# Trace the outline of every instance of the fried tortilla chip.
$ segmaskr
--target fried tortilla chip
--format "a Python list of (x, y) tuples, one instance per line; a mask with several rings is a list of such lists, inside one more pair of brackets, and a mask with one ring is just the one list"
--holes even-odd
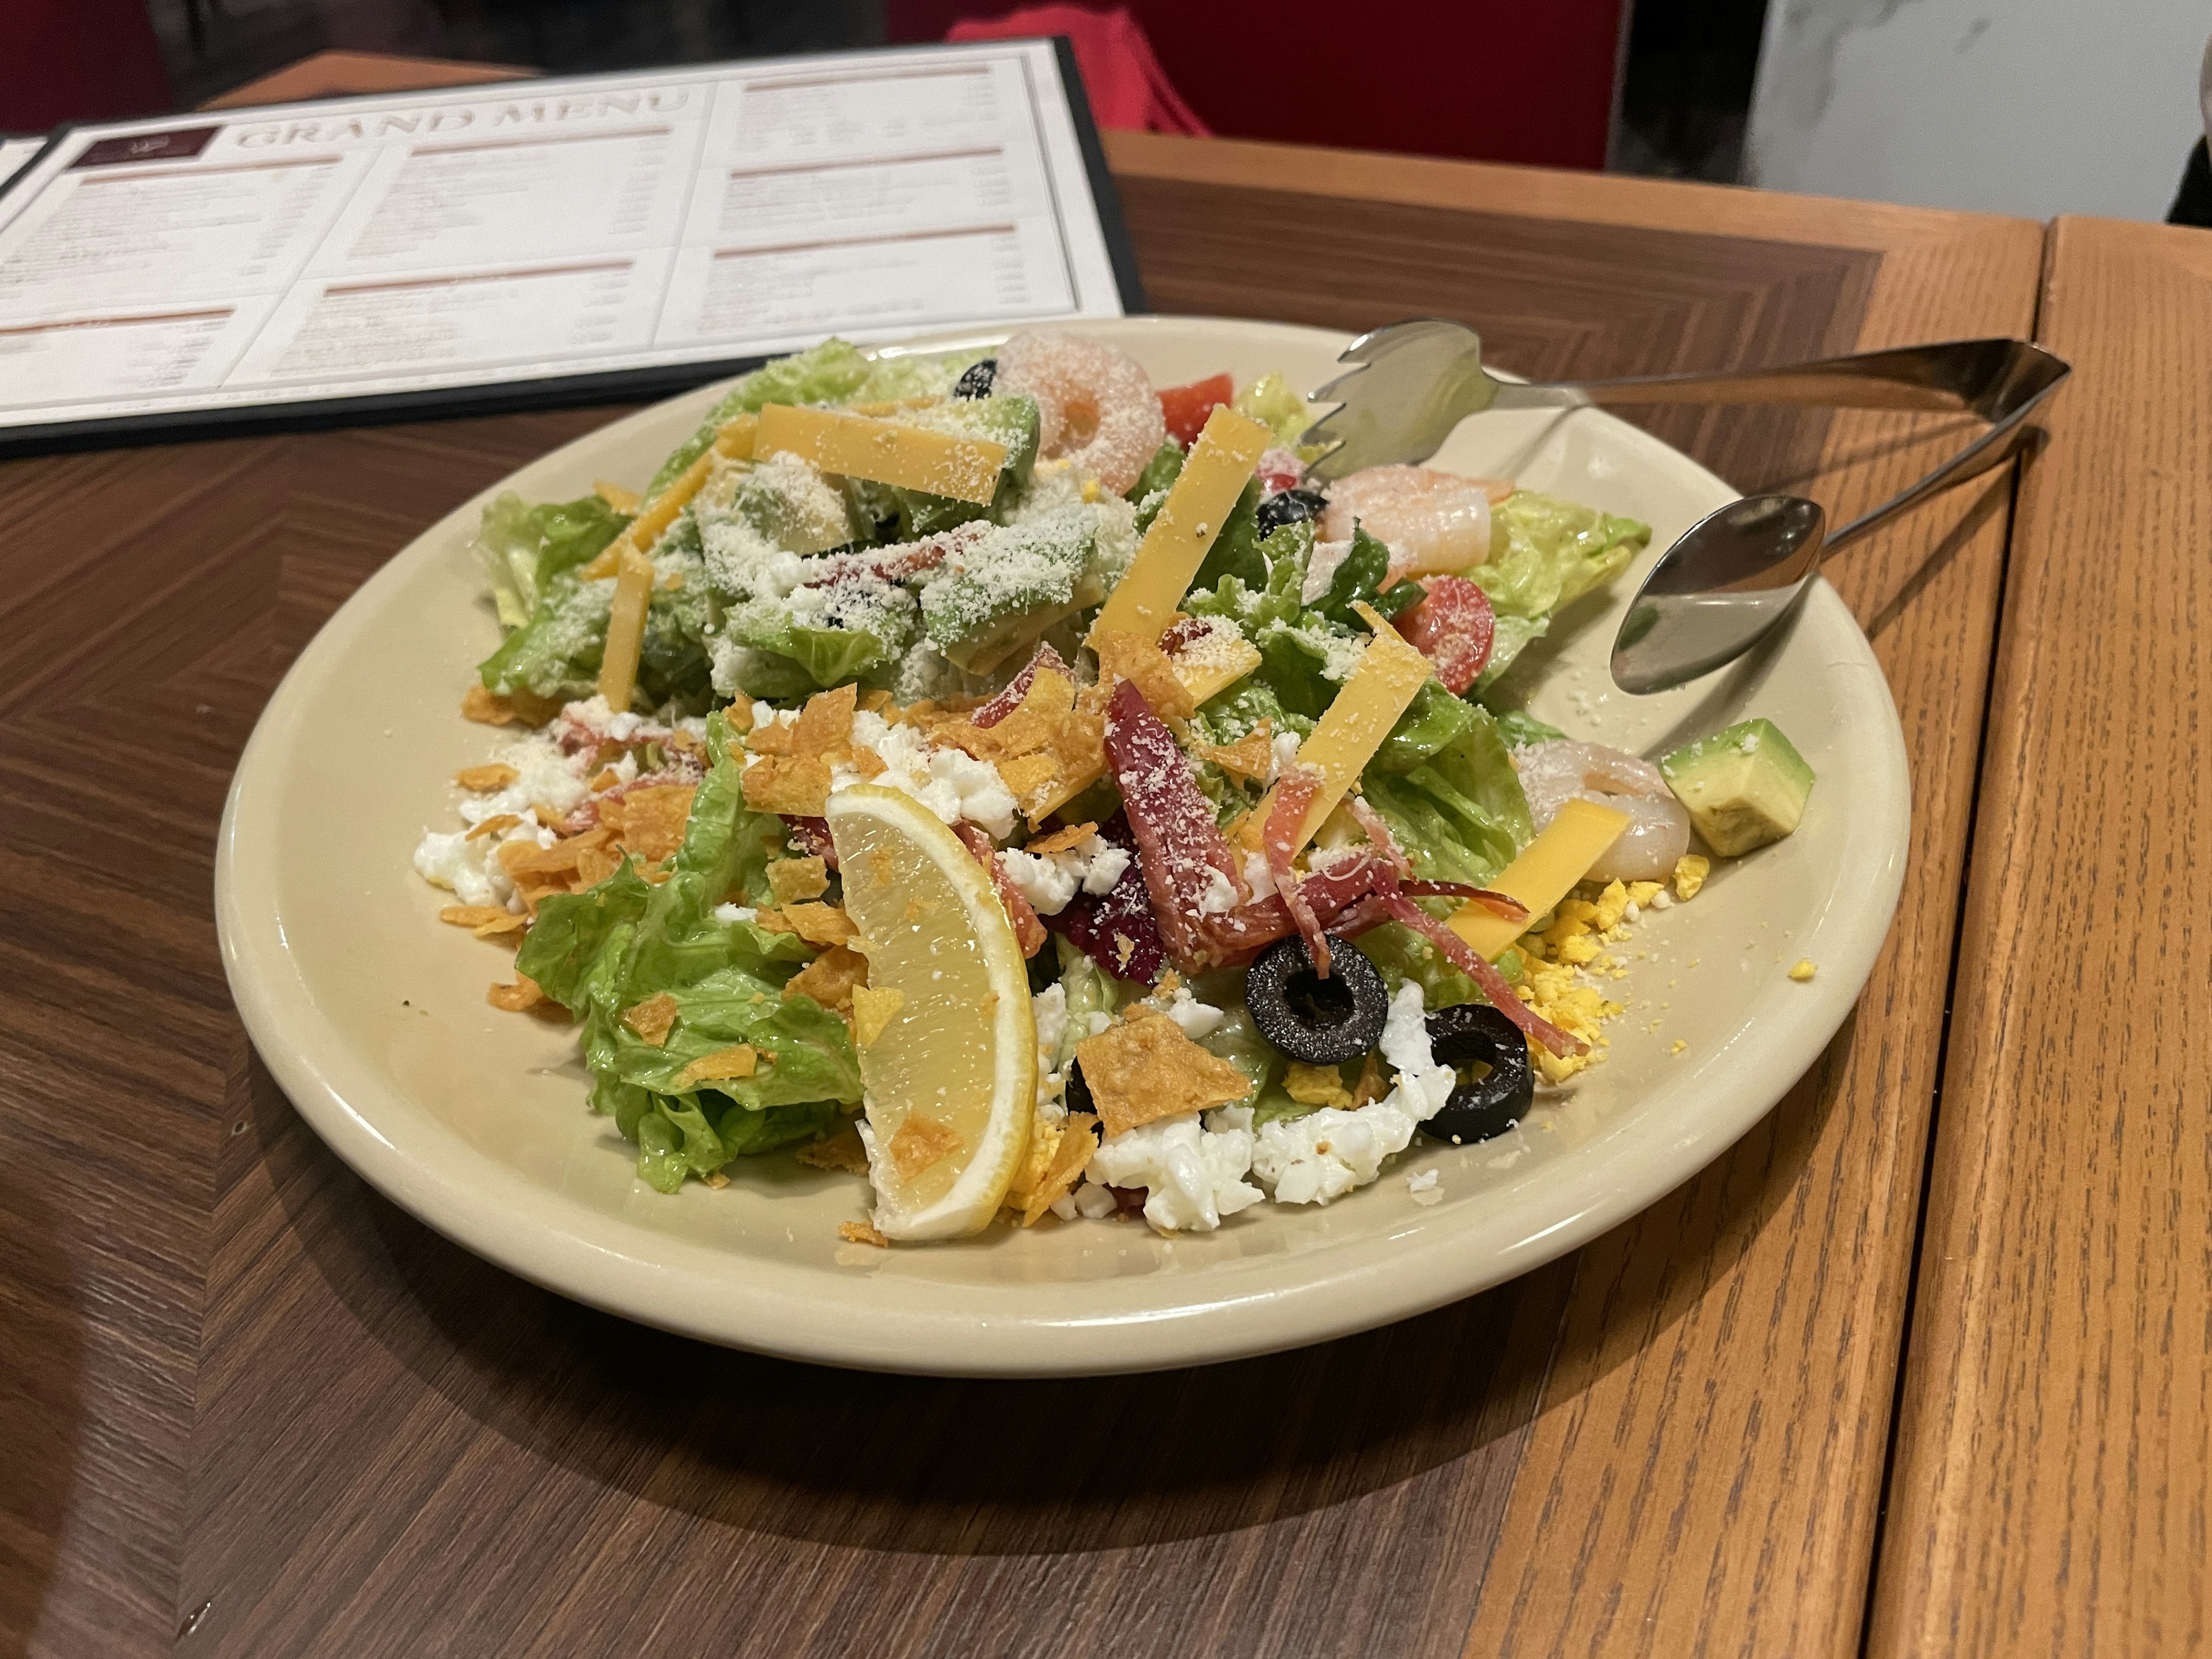
[(841, 908), (820, 902), (805, 902), (781, 906), (781, 915), (792, 931), (805, 942), (823, 947), (844, 944), (857, 936), (858, 930)]
[(820, 855), (800, 858), (788, 858), (770, 862), (765, 870), (768, 882), (779, 903), (790, 903), (817, 898), (826, 892), (829, 885), (825, 861)]
[(853, 1009), (855, 994), (866, 986), (867, 958), (844, 945), (832, 945), (784, 984), (781, 994), (785, 998), (805, 994), (824, 1007), (842, 1012)]
[(1096, 823), (1086, 822), (1058, 830), (1029, 842), (1023, 850), (1035, 856), (1044, 856), (1080, 846), (1097, 830)]
[(447, 905), (439, 911), (439, 920), (447, 924), (474, 929), (491, 922), (506, 919), (510, 915), (503, 907), (494, 905)]
[(1075, 705), (1076, 690), (1071, 679), (1048, 669), (1036, 674), (1021, 702), (994, 726), (980, 728), (966, 720), (945, 730), (943, 738), (977, 758), (996, 762), (1031, 754), (1051, 745)]
[(903, 992), (896, 988), (874, 989), (860, 984), (850, 993), (856, 1046), (865, 1048), (873, 1045), (890, 1021), (903, 1006)]
[(678, 1016), (678, 1006), (673, 996), (666, 992), (659, 992), (623, 1012), (622, 1019), (646, 1044), (657, 1048), (664, 1045)]
[(828, 763), (815, 756), (795, 757), (763, 759), (746, 769), (743, 775), (743, 791), (746, 804), (755, 811), (778, 812), (786, 816), (820, 817), (830, 790), (830, 771)]
[(870, 1224), (849, 1221), (839, 1224), (838, 1235), (848, 1243), (887, 1249), (890, 1243), (888, 1237)]
[(837, 1170), (865, 1176), (869, 1172), (865, 1147), (856, 1128), (848, 1124), (830, 1138), (800, 1147), (795, 1155), (799, 1162), (810, 1167)]
[(1006, 787), (1020, 801), (1045, 799), (1060, 773), (1056, 757), (1048, 752), (1036, 752), (999, 762), (995, 766)]
[(891, 1139), (888, 1150), (890, 1158), (902, 1176), (908, 1182), (957, 1149), (961, 1144), (959, 1136), (948, 1127), (934, 1120), (915, 1114), (908, 1115)]
[(755, 1074), (759, 1061), (758, 1051), (750, 1045), (738, 1044), (710, 1053), (687, 1064), (673, 1080), (678, 1092), (691, 1090), (702, 1082), (746, 1078)]
[(515, 768), (502, 762), (460, 769), (455, 775), (456, 782), (463, 788), (477, 793), (488, 793), (504, 788), (516, 781), (520, 775)]
[(1266, 784), (1272, 764), (1272, 744), (1269, 723), (1263, 720), (1236, 744), (1228, 745), (1194, 744), (1193, 752), (1200, 759), (1211, 763), (1226, 773), (1257, 783)]
[(1061, 1197), (1073, 1191), (1080, 1180), (1097, 1145), (1092, 1131), (1100, 1120), (1090, 1113), (1071, 1112), (1049, 1165), (1023, 1206), (1023, 1226), (1033, 1225)]
[(1352, 1092), (1352, 1109), (1358, 1109), (1383, 1097), (1388, 1091), (1380, 1060), (1376, 1051), (1370, 1051), (1364, 1060), (1361, 1071)]
[(696, 791), (696, 785), (651, 785), (629, 790), (621, 799), (620, 845), (642, 860), (656, 860), (672, 857), (683, 843)]
[(849, 684), (814, 695), (805, 705), (793, 731), (792, 752), (795, 757), (823, 758), (850, 748), (858, 687)]
[(780, 719), (752, 726), (745, 734), (745, 747), (755, 755), (769, 757), (788, 757), (794, 753), (795, 721)]
[(596, 885), (612, 876), (621, 866), (623, 860), (619, 855), (603, 848), (585, 848), (579, 850), (576, 864), (576, 890), (580, 891)]
[(1099, 659), (1099, 684), (1110, 690), (1116, 680), (1126, 678), (1135, 683), (1155, 714), (1164, 719), (1188, 718), (1196, 711), (1189, 693), (1158, 644), (1134, 633), (1111, 630), (1091, 641)]
[(489, 835), (501, 833), (522, 823), (521, 817), (510, 812), (494, 815), (481, 821), (466, 833), (464, 840), (472, 842)]
[(526, 975), (518, 974), (513, 984), (493, 983), (487, 994), (487, 1001), (493, 1006), (509, 1012), (526, 1012), (545, 1001), (544, 995), (536, 981)]
[(1078, 1044), (1075, 1053), (1109, 1137), (1160, 1119), (1242, 1101), (1252, 1091), (1249, 1081), (1236, 1066), (1212, 1055), (1183, 1033), (1176, 1023), (1144, 1004), (1137, 1004), (1122, 1021)]
[(517, 724), (537, 726), (548, 723), (562, 706), (557, 699), (543, 698), (524, 691), (502, 696), (493, 693), (480, 682), (471, 683), (463, 698), (461, 712), (470, 720), (496, 726)]

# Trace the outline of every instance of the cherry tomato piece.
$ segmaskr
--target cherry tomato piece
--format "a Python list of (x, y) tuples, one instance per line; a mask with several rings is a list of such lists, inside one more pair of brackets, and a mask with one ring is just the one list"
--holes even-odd
[(1426, 596), (1421, 603), (1395, 619), (1396, 630), (1433, 663), (1439, 680), (1454, 695), (1463, 695), (1480, 676), (1491, 654), (1495, 629), (1495, 616), (1483, 590), (1473, 581), (1455, 575), (1424, 577)]
[(1158, 398), (1168, 434), (1186, 448), (1195, 441), (1214, 408), (1231, 403), (1234, 394), (1233, 380), (1224, 372), (1202, 380), (1159, 392)]

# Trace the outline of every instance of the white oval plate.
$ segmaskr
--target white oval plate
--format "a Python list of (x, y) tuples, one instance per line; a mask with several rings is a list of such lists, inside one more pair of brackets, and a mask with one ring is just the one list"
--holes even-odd
[[(1811, 1065), (1851, 1008), (1888, 928), (1906, 857), (1909, 787), (1901, 734), (1882, 673), (1844, 605), (1817, 584), (1782, 640), (1694, 687), (1643, 700), (1612, 690), (1606, 653), (1642, 564), (1577, 607), (1515, 670), (1534, 711), (1569, 732), (1650, 754), (1755, 713), (1776, 720), (1820, 776), (1803, 827), (1791, 838), (1717, 870), (1703, 895), (1642, 927), (1607, 1060), (1505, 1139), (1465, 1149), (1419, 1143), (1375, 1184), (1327, 1207), (1255, 1206), (1213, 1234), (1165, 1240), (1133, 1221), (998, 1228), (969, 1243), (885, 1251), (841, 1243), (836, 1224), (863, 1216), (864, 1183), (778, 1156), (733, 1164), (730, 1186), (660, 1195), (634, 1178), (632, 1149), (584, 1105), (585, 1075), (564, 1030), (487, 1006), (485, 987), (511, 972), (507, 952), (435, 921), (443, 896), (416, 878), (410, 855), (424, 827), (450, 825), (453, 771), (483, 760), (494, 734), (457, 713), (473, 667), (499, 637), (479, 570), (465, 549), (485, 499), (504, 488), (536, 501), (574, 498), (601, 477), (641, 484), (716, 397), (709, 387), (622, 420), (534, 463), (447, 516), (387, 564), (332, 617), (291, 669), (259, 720), (231, 788), (217, 853), (217, 914), (230, 984), (259, 1053), (311, 1127), (367, 1181), (450, 1238), (528, 1279), (602, 1309), (714, 1342), (835, 1364), (965, 1376), (1084, 1374), (1207, 1363), (1313, 1342), (1409, 1316), (1480, 1290), (1566, 1252), (1667, 1193), (1741, 1136)], [(1644, 519), (1655, 527), (1650, 556), (1734, 491), (1682, 455), (1616, 418), (1584, 411), (1492, 413), (1464, 425), (1438, 460)], [(1307, 387), (1329, 378), (1344, 337), (1313, 329), (1229, 320), (1139, 318), (1085, 329), (1130, 351), (1164, 386), (1229, 369), (1242, 381), (1272, 369)], [(1438, 1168), (1442, 1201), (1417, 1206), (1404, 1175)], [(1785, 977), (1801, 956), (1820, 966), (1809, 984)]]

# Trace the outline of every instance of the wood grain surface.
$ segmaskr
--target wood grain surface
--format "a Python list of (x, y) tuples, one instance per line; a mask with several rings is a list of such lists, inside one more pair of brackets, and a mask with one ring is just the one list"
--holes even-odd
[(2039, 337), (2076, 368), (2050, 414), (2051, 448), (2021, 487), (1947, 1066), (1871, 1653), (2183, 1655), (2206, 1649), (2212, 1441), (2212, 912), (2203, 872), (2212, 868), (2212, 236), (2197, 230), (2064, 218), (2053, 227)]
[[(283, 663), (380, 561), (471, 492), (616, 411), (599, 410), (38, 459), (1, 465), (0, 767), (14, 791), (0, 933), (15, 997), (0, 1019), (0, 1642), (41, 1655), (938, 1654), (1855, 1651), (1859, 1644), (2009, 503), (2004, 479), (1954, 495), (1835, 569), (1890, 674), (1913, 760), (1917, 833), (1903, 915), (1854, 1024), (1771, 1119), (1697, 1181), (1578, 1255), (1425, 1319), (1301, 1353), (1194, 1372), (1089, 1382), (975, 1384), (845, 1375), (702, 1348), (565, 1304), (465, 1255), (368, 1190), (302, 1127), (246, 1048), (223, 991), (207, 885), (224, 776)], [(1425, 311), (1474, 321), (1509, 365), (1534, 374), (1660, 372), (2030, 325), (2040, 233), (2006, 222), (1480, 167), (1152, 140), (1112, 149), (1154, 304), (1360, 327)], [(1742, 486), (1796, 484), (1846, 513), (1914, 476), (1955, 433), (1906, 420), (1679, 410), (1650, 423)]]

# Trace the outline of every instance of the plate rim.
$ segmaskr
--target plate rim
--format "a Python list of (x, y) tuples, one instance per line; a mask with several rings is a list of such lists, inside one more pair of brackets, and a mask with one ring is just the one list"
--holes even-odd
[[(1852, 950), (1824, 963), (1788, 1022), (1764, 1022), (1738, 1060), (1759, 1076), (1656, 1149), (1614, 1137), (1577, 1151), (1590, 1198), (1570, 1215), (1502, 1248), (1475, 1232), (1437, 1230), (1398, 1250), (1359, 1249), (1368, 1238), (1310, 1255), (1296, 1285), (1264, 1283), (1243, 1294), (1206, 1299), (1197, 1279), (1176, 1279), (1165, 1304), (1057, 1316), (999, 1316), (973, 1307), (973, 1288), (851, 1273), (843, 1313), (825, 1309), (820, 1271), (752, 1261), (742, 1278), (728, 1273), (729, 1254), (661, 1233), (650, 1259), (605, 1235), (640, 1230), (579, 1209), (587, 1226), (541, 1225), (501, 1198), (547, 1194), (458, 1135), (435, 1167), (405, 1153), (376, 1127), (376, 1097), (400, 1095), (355, 1059), (291, 963), (279, 916), (252, 905), (241, 877), (271, 823), (256, 825), (248, 798), (281, 781), (284, 747), (314, 708), (313, 693), (411, 560), (520, 479), (683, 401), (709, 401), (725, 381), (670, 398), (592, 430), (509, 472), (424, 529), (354, 591), (295, 659), (259, 714), (228, 790), (216, 844), (215, 895), (219, 941), (229, 988), (257, 1052), (304, 1121), (362, 1179), (438, 1233), (519, 1277), (571, 1299), (689, 1337), (804, 1362), (911, 1374), (1011, 1377), (1109, 1374), (1222, 1362), (1334, 1339), (1405, 1319), (1474, 1294), (1575, 1249), (1653, 1203), (1708, 1165), (1760, 1121), (1817, 1060), (1856, 1005), (1892, 927), (1910, 848), (1911, 783), (1902, 732), (1887, 681), (1848, 608), (1824, 581), (1811, 585), (1805, 604), (1858, 635), (1886, 720), (1878, 746), (1891, 776), (1887, 818), (1853, 840), (1838, 891), (1881, 919), (1847, 936)], [(1338, 331), (1247, 319), (1148, 315), (1085, 325), (1103, 334), (1170, 328), (1301, 336), (1340, 346), (1354, 337)], [(1590, 409), (1573, 416), (1598, 421), (1731, 497), (1738, 492), (1696, 461), (1620, 418)], [(1233, 1284), (1274, 1259), (1257, 1256), (1218, 1264), (1208, 1273)]]

